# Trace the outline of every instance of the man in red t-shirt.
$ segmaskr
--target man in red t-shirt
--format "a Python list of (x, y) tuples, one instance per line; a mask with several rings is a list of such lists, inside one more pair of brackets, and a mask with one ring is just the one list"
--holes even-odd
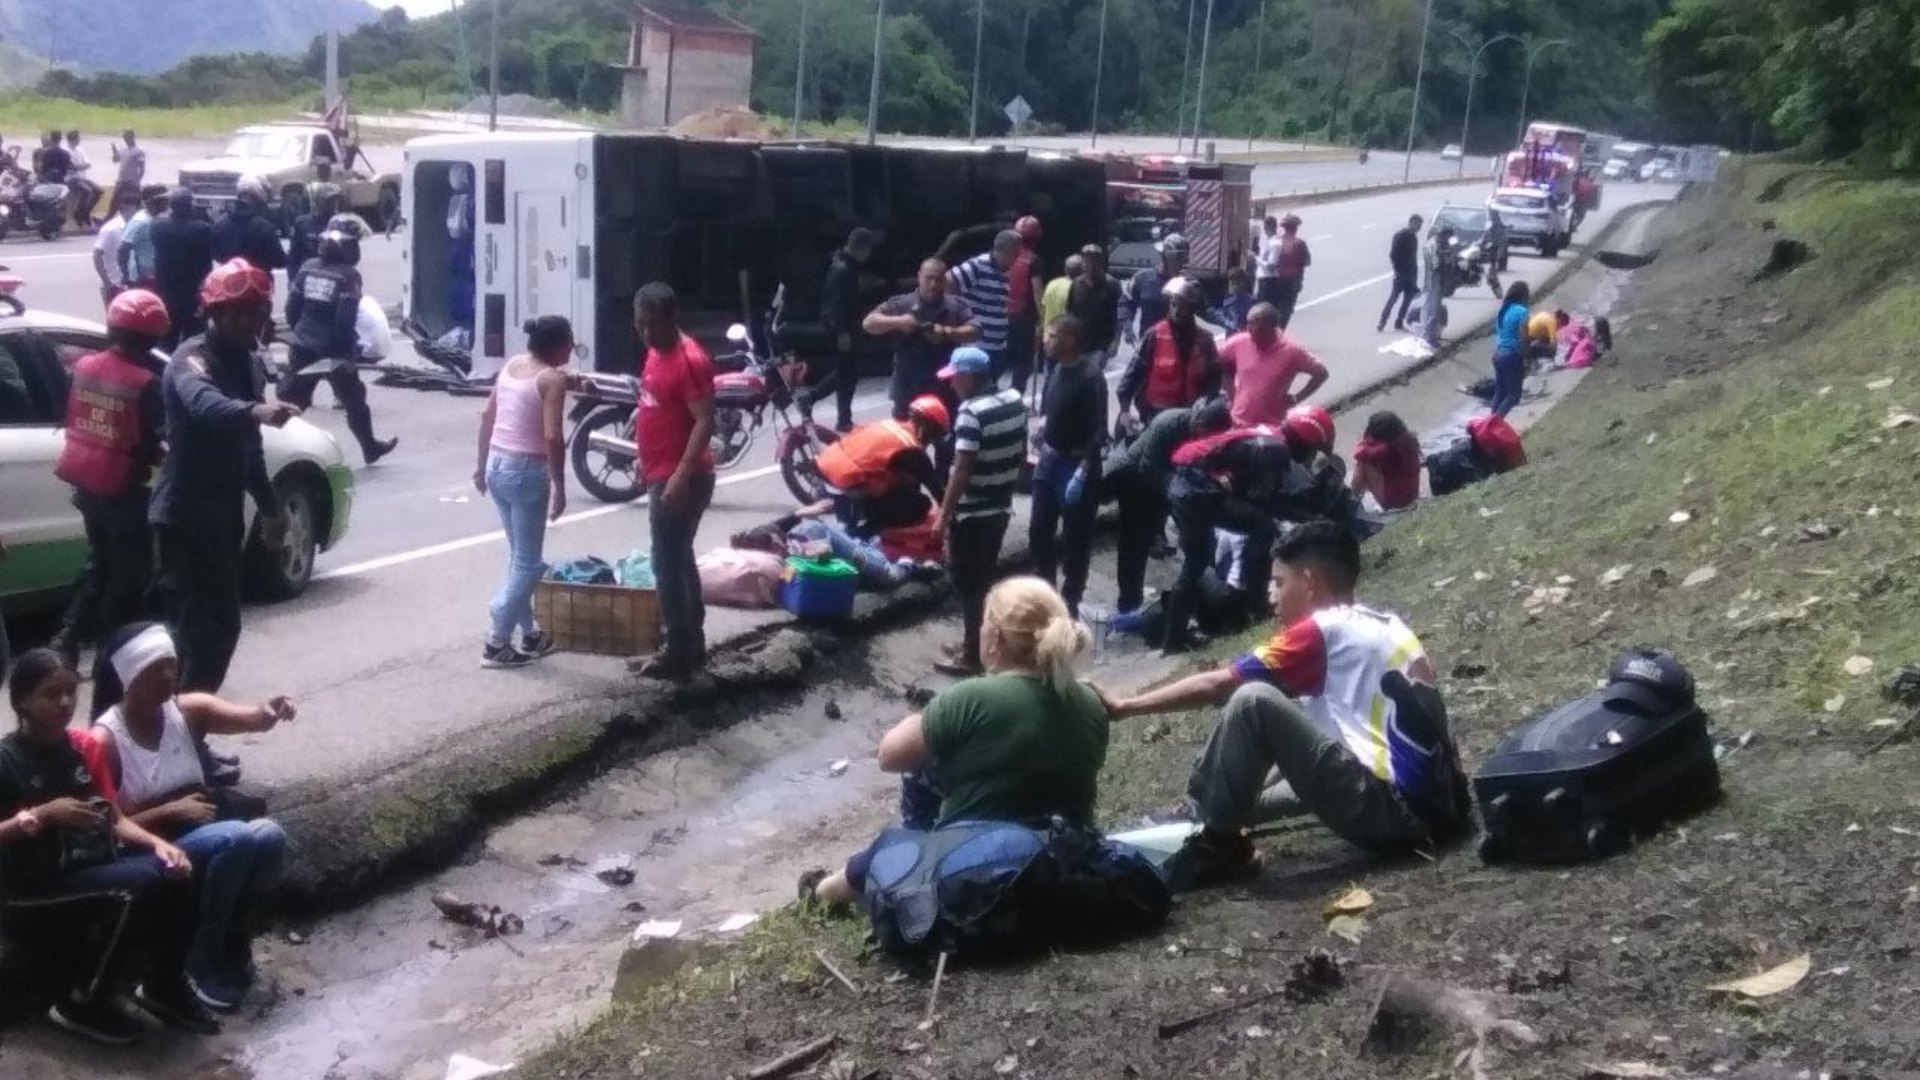
[(713, 429), (714, 377), (711, 359), (702, 346), (677, 328), (677, 298), (669, 285), (656, 282), (640, 288), (634, 299), (635, 326), (645, 344), (636, 417), (640, 477), (648, 492), (652, 565), (665, 625), (664, 649), (639, 669), (644, 676), (677, 679), (692, 675), (705, 664), (704, 611), (694, 552), (695, 535), (714, 492), (714, 464), (709, 443)]
[(1008, 274), (1008, 333), (1004, 364), (1011, 375), (1010, 385), (1025, 393), (1033, 372), (1039, 335), (1039, 300), (1045, 285), (1037, 248), (1042, 233), (1039, 218), (1029, 215), (1019, 218), (1014, 227), (1021, 240), (1021, 247)]
[[(1329, 373), (1320, 360), (1280, 329), (1277, 309), (1263, 301), (1248, 311), (1246, 330), (1228, 339), (1219, 349), (1224, 372), (1223, 388), (1230, 404), (1232, 421), (1236, 427), (1279, 426), (1290, 408), (1312, 396), (1326, 381)], [(1293, 388), (1300, 375), (1309, 377), (1296, 394)]]
[(1281, 235), (1275, 243), (1273, 257), (1276, 281), (1276, 306), (1279, 327), (1284, 330), (1289, 327), (1303, 286), (1305, 272), (1311, 264), (1311, 253), (1307, 242), (1298, 235), (1301, 219), (1296, 215), (1289, 213), (1280, 220)]

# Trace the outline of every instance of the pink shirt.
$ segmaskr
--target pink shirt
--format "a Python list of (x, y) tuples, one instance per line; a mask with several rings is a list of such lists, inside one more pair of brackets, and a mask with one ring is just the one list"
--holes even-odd
[(544, 412), (538, 385), (539, 375), (545, 368), (530, 362), (535, 369), (532, 375), (518, 376), (512, 374), (516, 364), (512, 361), (497, 374), (495, 386), (495, 420), (490, 443), (491, 449), (516, 454), (544, 457), (547, 452), (544, 424)]
[(1242, 332), (1228, 339), (1220, 349), (1220, 359), (1229, 372), (1232, 389), (1230, 411), (1233, 424), (1237, 427), (1280, 424), (1287, 410), (1294, 404), (1289, 392), (1300, 375), (1325, 374), (1324, 364), (1283, 332), (1278, 334), (1271, 348), (1260, 350), (1250, 332)]

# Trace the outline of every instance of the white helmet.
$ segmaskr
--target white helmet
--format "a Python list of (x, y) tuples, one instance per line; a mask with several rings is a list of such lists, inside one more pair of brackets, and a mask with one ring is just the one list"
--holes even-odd
[(1198, 282), (1184, 275), (1177, 275), (1168, 279), (1163, 287), (1163, 296), (1170, 301), (1177, 300), (1195, 304), (1201, 303), (1205, 297)]
[(248, 176), (239, 180), (236, 189), (236, 194), (238, 198), (264, 205), (270, 201), (270, 195), (267, 183), (261, 176)]

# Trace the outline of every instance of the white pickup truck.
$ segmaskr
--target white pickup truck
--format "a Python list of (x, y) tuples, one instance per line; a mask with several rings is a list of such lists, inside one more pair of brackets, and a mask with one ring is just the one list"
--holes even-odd
[(276, 209), (286, 226), (309, 210), (308, 185), (324, 180), (341, 186), (347, 206), (377, 230), (385, 231), (398, 224), (401, 210), (401, 180), (398, 174), (376, 174), (355, 142), (340, 139), (324, 125), (269, 124), (242, 128), (235, 133), (219, 156), (187, 163), (180, 171), (179, 183), (193, 193), (196, 203), (216, 216), (226, 213), (236, 199), (240, 179), (254, 175), (266, 181)]

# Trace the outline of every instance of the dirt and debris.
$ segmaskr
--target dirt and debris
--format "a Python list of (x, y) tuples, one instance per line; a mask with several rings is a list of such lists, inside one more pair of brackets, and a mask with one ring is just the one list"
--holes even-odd
[(520, 934), (524, 929), (524, 922), (520, 915), (502, 909), (498, 906), (464, 900), (452, 893), (440, 892), (431, 897), (432, 904), (448, 921), (480, 931), (488, 937), (502, 937)]
[(705, 139), (736, 139), (760, 142), (778, 138), (779, 134), (773, 126), (750, 110), (740, 106), (718, 106), (702, 110), (684, 118), (670, 128), (673, 135)]

